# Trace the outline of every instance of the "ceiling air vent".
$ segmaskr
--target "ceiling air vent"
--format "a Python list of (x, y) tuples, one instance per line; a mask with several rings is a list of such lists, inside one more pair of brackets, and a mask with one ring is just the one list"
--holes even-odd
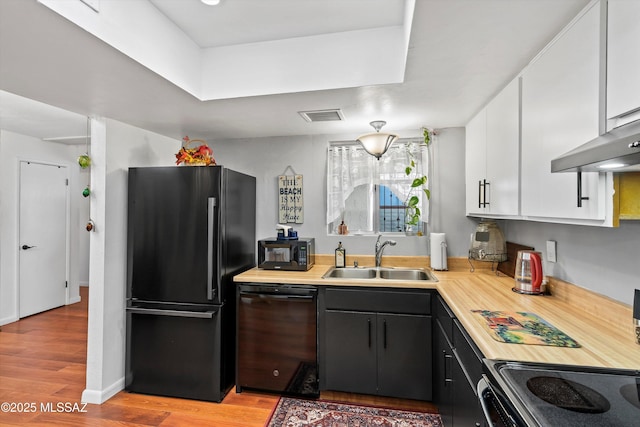
[(328, 110), (302, 111), (298, 113), (307, 121), (312, 122), (341, 121), (345, 119), (340, 109), (330, 109)]

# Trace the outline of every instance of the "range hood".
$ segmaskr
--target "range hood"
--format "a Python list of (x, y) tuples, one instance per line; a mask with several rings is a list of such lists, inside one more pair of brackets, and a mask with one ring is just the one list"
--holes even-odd
[(612, 130), (561, 156), (551, 161), (551, 172), (593, 172), (616, 171), (640, 171), (640, 119)]

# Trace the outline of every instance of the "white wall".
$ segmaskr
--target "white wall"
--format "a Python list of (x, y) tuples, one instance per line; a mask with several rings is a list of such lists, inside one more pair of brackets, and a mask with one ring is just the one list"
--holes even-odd
[(633, 303), (634, 289), (640, 288), (638, 269), (638, 255), (640, 251), (640, 221), (621, 221), (620, 228), (591, 227), (585, 226), (541, 223), (524, 221), (507, 221), (504, 229), (506, 238), (510, 241), (531, 246), (543, 253), (546, 260), (546, 240), (557, 240), (557, 263), (543, 262), (544, 273), (605, 295), (630, 305)]
[(92, 183), (91, 216), (95, 223), (95, 230), (90, 237), (91, 258), (89, 311), (86, 388), (83, 393), (82, 401), (92, 403), (102, 403), (124, 387), (125, 333), (125, 317), (127, 214), (127, 171), (129, 167), (160, 166), (173, 165), (181, 142), (109, 119), (93, 119), (92, 124), (92, 162), (91, 179)]
[[(257, 238), (274, 237), (277, 220), (277, 176), (283, 174), (289, 164), (297, 174), (303, 174), (304, 214), (305, 222), (295, 227), (300, 237), (315, 237), (317, 253), (332, 254), (339, 241), (343, 242), (348, 254), (373, 255), (376, 236), (328, 236), (326, 224), (326, 151), (331, 141), (342, 141), (352, 139), (353, 135), (322, 135), (314, 136), (275, 137), (221, 141), (211, 143), (217, 163), (257, 177)], [(475, 222), (465, 218), (464, 192), (464, 128), (459, 128), (443, 129), (433, 143), (434, 169), (432, 176), (432, 210), (430, 231), (447, 233), (449, 256), (466, 256), (469, 248), (469, 235), (475, 228)], [(393, 238), (399, 244), (384, 251), (388, 255), (428, 255), (428, 237), (399, 236)], [(415, 130), (401, 134), (403, 138), (421, 137), (421, 131)]]
[(79, 272), (80, 264), (88, 260), (80, 255), (78, 242), (82, 231), (78, 227), (78, 210), (82, 199), (79, 178), (79, 167), (76, 162), (76, 147), (50, 142), (0, 129), (0, 325), (18, 320), (18, 246), (18, 202), (19, 160), (37, 161), (64, 165), (68, 168), (70, 181), (69, 187), (70, 203), (70, 251), (68, 303), (79, 302)]

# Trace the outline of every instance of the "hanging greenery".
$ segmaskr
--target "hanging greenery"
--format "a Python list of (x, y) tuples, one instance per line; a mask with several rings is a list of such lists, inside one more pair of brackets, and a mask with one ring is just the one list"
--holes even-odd
[[(412, 177), (411, 190), (406, 201), (406, 212), (405, 225), (414, 226), (418, 226), (419, 225), (422, 214), (419, 204), (421, 199), (414, 193), (419, 189), (423, 192), (428, 199), (430, 199), (430, 190), (426, 187), (427, 183), (427, 175), (419, 175), (416, 166), (415, 158), (409, 149), (407, 151), (409, 158), (409, 164), (405, 168), (405, 172), (408, 177)], [(423, 136), (425, 145), (429, 146), (431, 139), (431, 131), (427, 128), (423, 127)]]

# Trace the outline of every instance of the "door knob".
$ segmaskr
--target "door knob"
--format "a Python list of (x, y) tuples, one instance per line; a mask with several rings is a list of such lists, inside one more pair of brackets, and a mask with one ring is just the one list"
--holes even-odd
[(25, 244), (21, 246), (22, 250), (26, 250), (36, 247), (34, 246), (30, 246)]

